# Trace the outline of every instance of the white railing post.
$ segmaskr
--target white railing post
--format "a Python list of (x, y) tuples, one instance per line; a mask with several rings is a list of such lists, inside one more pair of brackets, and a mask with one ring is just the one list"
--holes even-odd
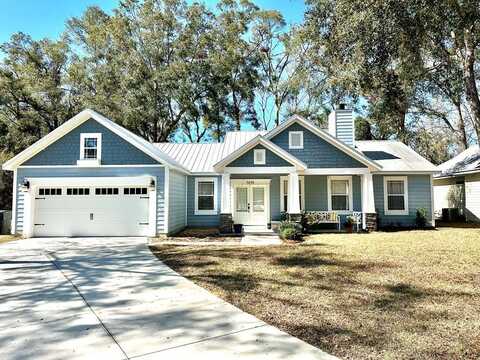
[(366, 213), (375, 213), (374, 191), (373, 188), (373, 177), (371, 173), (366, 174), (362, 175), (362, 228), (366, 231)]

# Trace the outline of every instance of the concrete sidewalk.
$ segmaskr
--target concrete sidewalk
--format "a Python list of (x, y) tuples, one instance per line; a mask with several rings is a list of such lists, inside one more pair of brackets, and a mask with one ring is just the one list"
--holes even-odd
[(0, 358), (5, 359), (147, 359), (326, 359), (335, 358), (271, 326), (223, 301), (179, 275), (155, 258), (148, 249), (144, 238), (66, 238), (21, 240), (0, 245)]

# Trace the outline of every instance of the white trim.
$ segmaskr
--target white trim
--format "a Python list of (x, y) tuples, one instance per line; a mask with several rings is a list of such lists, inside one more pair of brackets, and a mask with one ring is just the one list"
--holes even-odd
[(136, 176), (134, 177), (54, 177), (50, 178), (32, 177), (25, 178), (30, 182), (30, 186), (42, 186), (53, 185), (62, 186), (75, 185), (92, 187), (111, 186), (137, 185), (142, 186), (149, 186), (151, 181), (156, 179), (151, 176)]
[[(335, 211), (340, 214), (344, 213), (348, 213), (353, 211), (353, 185), (352, 176), (328, 176), (327, 181), (327, 187), (328, 207), (328, 211)], [(347, 210), (332, 210), (332, 206), (331, 195), (332, 197), (331, 182), (333, 180), (347, 180), (348, 182), (348, 194), (349, 209)]]
[(17, 179), (17, 170), (16, 168), (13, 172), (13, 184), (12, 205), (12, 210), (11, 229), (11, 233), (12, 235), (16, 234), (16, 230), (17, 210), (17, 194), (18, 190)]
[(222, 181), (221, 202), (221, 214), (232, 214), (231, 199), (231, 183), (230, 174), (225, 172), (222, 176)]
[(228, 167), (224, 169), (224, 173), (237, 174), (279, 174), (291, 173), (291, 172), (295, 171), (295, 167)]
[(164, 194), (164, 230), (168, 235), (169, 231), (169, 218), (170, 214), (169, 203), (169, 189), (170, 175), (168, 166), (165, 168), (164, 177), (164, 189), (165, 187)]
[[(145, 167), (166, 167), (165, 165), (161, 164), (144, 164), (146, 165), (138, 164), (134, 164), (130, 165), (103, 165), (95, 166), (96, 165), (91, 166), (92, 167), (98, 168), (96, 167), (105, 168), (114, 168)], [(26, 168), (24, 169), (31, 168), (77, 168), (80, 166), (76, 165), (21, 165), (16, 168)], [(81, 166), (84, 167), (89, 167), (89, 166)]]
[[(265, 165), (266, 163), (266, 150), (264, 149), (254, 149), (254, 165)], [(259, 157), (257, 155), (258, 153)]]
[(433, 179), (433, 175), (430, 175), (430, 187), (431, 195), (430, 193), (431, 199), (431, 224), (434, 228), (435, 226), (435, 217), (434, 198), (434, 188)]
[[(384, 176), (383, 179), (384, 185), (383, 183), (384, 197), (384, 215), (409, 215), (408, 194), (408, 176)], [(388, 210), (388, 197), (387, 188), (388, 190), (387, 183), (389, 181), (404, 181), (404, 202), (405, 210)]]
[(235, 185), (255, 185), (270, 184), (272, 180), (273, 179), (231, 179), (230, 181), (232, 186)]
[(376, 162), (370, 159), (360, 152), (354, 148), (344, 143), (338, 139), (327, 132), (308, 122), (308, 121), (297, 115), (294, 115), (289, 119), (273, 129), (265, 135), (265, 138), (269, 140), (294, 123), (298, 123), (332, 145), (349, 155), (360, 162), (376, 170), (381, 170), (382, 166)]
[(430, 175), (435, 173), (438, 171), (415, 171), (407, 170), (409, 171), (404, 171), (398, 170), (400, 171), (372, 171), (373, 174), (378, 175), (399, 175), (397, 174), (404, 175)]
[[(100, 133), (81, 133), (80, 136), (80, 151), (79, 160), (97, 160), (101, 163), (102, 153), (102, 134)], [(97, 141), (96, 152), (97, 150), (96, 157), (97, 158), (85, 158), (85, 139), (88, 138), (95, 138)]]
[(189, 181), (188, 177), (185, 176), (185, 214), (184, 225), (187, 226), (188, 224), (188, 179)]
[[(303, 135), (303, 131), (289, 131), (289, 149), (303, 149), (304, 147)], [(292, 139), (294, 135), (300, 135), (300, 145), (296, 145), (298, 146), (293, 145), (293, 141)]]
[(155, 185), (154, 189), (149, 189), (149, 226), (150, 236), (156, 236), (157, 234), (157, 179), (158, 178), (154, 177)]
[[(288, 209), (288, 205), (287, 203), (287, 207), (285, 206), (284, 201), (284, 191), (283, 182), (286, 181), (288, 182), (289, 177), (287, 176), (281, 176), (280, 179), (280, 212), (284, 212), (284, 208)], [(305, 210), (305, 177), (303, 176), (299, 176), (299, 178), (301, 189), (302, 196), (301, 199), (301, 210)], [(287, 184), (287, 189), (289, 189), (288, 185)]]
[(227, 165), (256, 146), (256, 145), (260, 144), (267, 148), (280, 157), (284, 159), (298, 169), (303, 170), (307, 168), (306, 164), (294, 156), (260, 135), (257, 136), (218, 162), (214, 166), (215, 170), (219, 172), (223, 172)]
[(93, 119), (131, 144), (154, 159), (162, 163), (165, 163), (175, 169), (188, 175), (190, 172), (155, 146), (139, 136), (131, 132), (100, 114), (90, 109), (85, 109), (45, 136), (40, 139), (32, 145), (2, 165), (2, 170), (12, 170), (37, 154), (48, 146), (62, 137), (88, 120)]
[(303, 171), (299, 171), (299, 173), (306, 175), (361, 175), (370, 173), (370, 170), (367, 168), (318, 168), (310, 169), (310, 168)]
[[(217, 215), (218, 213), (218, 178), (214, 177), (199, 177), (195, 178), (195, 187), (194, 191), (195, 197), (195, 203), (194, 214), (197, 215)], [(199, 210), (198, 207), (198, 183), (201, 182), (213, 182), (214, 186), (214, 195), (213, 193), (214, 201), (214, 209), (212, 210)]]

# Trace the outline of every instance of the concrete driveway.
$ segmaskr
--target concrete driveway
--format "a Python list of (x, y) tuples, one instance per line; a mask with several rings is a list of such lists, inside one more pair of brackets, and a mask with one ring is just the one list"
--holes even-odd
[(179, 275), (155, 258), (148, 249), (144, 238), (53, 238), (21, 240), (0, 245), (0, 359), (7, 359), (190, 359), (335, 359), (321, 351), (269, 325), (223, 301)]

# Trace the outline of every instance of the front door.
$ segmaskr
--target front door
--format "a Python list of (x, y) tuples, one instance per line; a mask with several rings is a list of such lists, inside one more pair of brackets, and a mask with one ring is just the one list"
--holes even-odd
[(238, 224), (249, 225), (266, 225), (268, 221), (268, 185), (259, 184), (245, 185), (244, 184), (235, 186), (234, 191), (234, 222)]

